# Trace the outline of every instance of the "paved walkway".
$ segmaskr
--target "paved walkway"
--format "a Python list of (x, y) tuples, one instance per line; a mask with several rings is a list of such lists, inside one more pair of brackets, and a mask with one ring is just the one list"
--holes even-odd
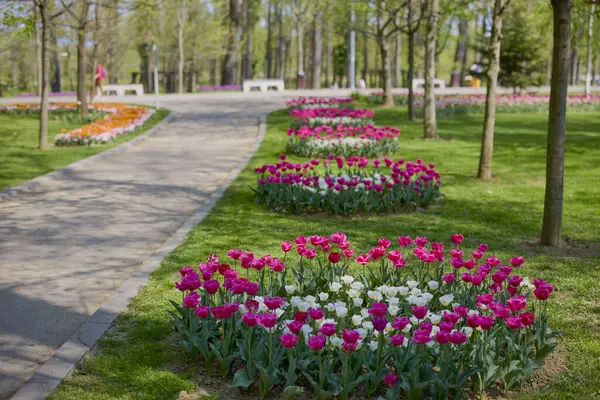
[(0, 203), (0, 399), (8, 398), (29, 378), (40, 364), (49, 358), (108, 297), (117, 288), (214, 192), (252, 146), (257, 136), (257, 117), (282, 106), (282, 97), (252, 98), (173, 98), (163, 100), (163, 105), (176, 112), (176, 119), (140, 145), (92, 163), (68, 176), (56, 177), (33, 193), (26, 193)]

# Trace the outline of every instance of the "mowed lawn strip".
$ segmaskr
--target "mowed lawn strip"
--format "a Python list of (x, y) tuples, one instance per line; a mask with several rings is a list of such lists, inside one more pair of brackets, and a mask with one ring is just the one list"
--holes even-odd
[(0, 190), (20, 184), (36, 177), (64, 167), (72, 163), (109, 149), (129, 140), (145, 132), (161, 121), (169, 114), (168, 110), (161, 109), (156, 112), (146, 124), (134, 131), (117, 137), (114, 141), (108, 144), (89, 146), (76, 146), (54, 147), (54, 138), (63, 128), (67, 130), (76, 129), (85, 124), (58, 120), (49, 117), (49, 137), (48, 142), (51, 147), (43, 151), (39, 150), (39, 117), (13, 117), (0, 113), (0, 166)]
[[(276, 161), (285, 147), (290, 120), (285, 110), (269, 115), (267, 135), (259, 151), (207, 218), (191, 232), (185, 243), (167, 257), (126, 311), (119, 317), (114, 329), (99, 342), (98, 351), (86, 359), (73, 375), (64, 382), (51, 399), (99, 399), (114, 398), (137, 399), (177, 398), (179, 391), (195, 390), (195, 370), (176, 343), (170, 324), (168, 299), (180, 301), (181, 297), (174, 287), (174, 281), (179, 279), (178, 269), (186, 265), (198, 266), (211, 252), (224, 256), (231, 247), (281, 257), (279, 244), (298, 235), (325, 234), (342, 231), (348, 235), (353, 248), (363, 252), (374, 246), (379, 236), (394, 239), (399, 235), (426, 236), (433, 241), (448, 241), (452, 233), (463, 233), (465, 237), (462, 247), (469, 249), (480, 243), (489, 243), (489, 253), (507, 261), (512, 255), (523, 255), (526, 261), (522, 276), (542, 277), (558, 287), (550, 302), (552, 328), (564, 332), (559, 350), (535, 382), (542, 389), (511, 393), (511, 397), (530, 399), (585, 398), (600, 392), (600, 283), (598, 241), (600, 229), (600, 160), (597, 155), (600, 145), (600, 116), (596, 113), (572, 113), (568, 114), (564, 231), (573, 245), (561, 250), (550, 251), (533, 244), (539, 235), (543, 207), (547, 116), (543, 114), (502, 114), (497, 117), (494, 163), (495, 178), (487, 183), (475, 180), (480, 144), (482, 116), (445, 117), (438, 120), (442, 141), (422, 141), (422, 122), (408, 122), (405, 108), (377, 109), (377, 125), (391, 125), (401, 128), (401, 151), (394, 157), (435, 163), (445, 183), (443, 201), (424, 212), (357, 218), (287, 215), (272, 212), (255, 203), (253, 193), (248, 186), (256, 185), (255, 166)], [(218, 388), (205, 387), (211, 398), (218, 398)], [(303, 159), (291, 156), (291, 161)], [(356, 263), (354, 273), (360, 268)]]

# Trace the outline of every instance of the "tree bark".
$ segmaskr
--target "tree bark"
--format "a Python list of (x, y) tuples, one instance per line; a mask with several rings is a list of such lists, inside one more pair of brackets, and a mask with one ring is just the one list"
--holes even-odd
[(284, 39), (283, 36), (283, 23), (282, 10), (280, 5), (276, 2), (275, 9), (275, 14), (277, 29), (276, 41), (275, 62), (275, 67), (274, 76), (280, 79), (284, 78), (283, 77)]
[[(468, 20), (465, 18), (460, 18), (458, 26), (458, 31), (459, 37), (457, 43), (454, 62), (455, 60), (455, 75), (451, 76), (452, 87), (457, 87), (461, 86), (463, 80), (467, 54), (468, 32)], [(455, 76), (459, 76), (458, 80)]]
[(88, 108), (86, 84), (86, 56), (85, 51), (88, 21), (89, 7), (89, 0), (84, 0), (82, 3), (82, 9), (79, 21), (79, 26), (77, 32), (78, 41), (77, 48), (77, 95), (79, 110), (82, 117), (87, 119), (88, 113)]
[[(413, 84), (415, 60), (414, 53), (416, 30), (411, 29), (408, 34), (408, 69), (407, 74), (408, 96), (408, 109), (409, 119), (412, 121), (416, 120), (416, 115), (414, 101), (414, 93)], [(414, 0), (408, 0), (408, 20), (411, 25), (414, 21), (414, 15), (415, 11), (414, 6)]]
[(312, 52), (313, 56), (312, 63), (312, 71), (311, 75), (312, 79), (312, 89), (320, 89), (321, 87), (322, 64), (323, 52), (323, 37), (322, 33), (323, 19), (323, 11), (319, 10), (316, 14), (314, 19), (313, 36), (313, 43)]
[(298, 20), (297, 23), (297, 70), (299, 76), (304, 74), (304, 58), (303, 35), (303, 26), (302, 22)]
[(267, 35), (266, 52), (265, 56), (266, 60), (265, 67), (265, 78), (272, 78), (272, 0), (269, 0), (268, 3), (267, 28)]
[(590, 7), (590, 13), (588, 21), (587, 61), (586, 71), (585, 94), (588, 95), (591, 93), (591, 87), (593, 79), (593, 61), (592, 63), (593, 53), (592, 47), (593, 41), (593, 27), (594, 21), (595, 3), (592, 3)]
[(49, 47), (50, 31), (49, 27), (50, 23), (49, 12), (49, 6), (50, 0), (37, 0), (36, 5), (40, 12), (40, 16), (42, 24), (41, 53), (42, 58), (41, 91), (40, 114), (39, 137), (39, 146), (40, 150), (44, 150), (48, 148), (48, 105), (49, 57)]
[(38, 14), (38, 6), (34, 4), (33, 9), (34, 16), (33, 25), (35, 40), (36, 64), (36, 71), (37, 77), (36, 92), (37, 96), (41, 96), (42, 88), (42, 66), (41, 43), (41, 33), (38, 24), (39, 17)]
[(331, 87), (333, 78), (332, 76), (333, 68), (333, 49), (332, 32), (332, 28), (331, 24), (327, 24), (326, 36), (327, 44), (326, 66), (325, 81), (325, 87), (327, 88)]
[(238, 74), (239, 58), (240, 42), (242, 34), (241, 17), (241, 0), (229, 0), (229, 33), (227, 50), (222, 63), (221, 84), (224, 85), (235, 85), (238, 81)]
[(426, 29), (425, 81), (424, 106), (424, 139), (435, 139), (439, 138), (437, 130), (435, 92), (434, 88), (435, 70), (436, 42), (437, 25), (439, 9), (439, 0), (429, 0), (429, 13)]
[(54, 72), (52, 80), (50, 83), (51, 88), (51, 92), (62, 92), (62, 68), (60, 60), (59, 48), (57, 36), (50, 29), (50, 36), (53, 42), (52, 61)]
[(365, 80), (365, 83), (367, 80), (368, 69), (369, 53), (369, 38), (367, 32), (363, 32), (363, 65), (361, 77)]
[(393, 87), (401, 87), (401, 78), (402, 74), (401, 69), (402, 59), (401, 54), (402, 56), (402, 48), (401, 35), (402, 35), (400, 31), (398, 31), (395, 36), (396, 36), (394, 51), (394, 74)]
[(184, 67), (185, 63), (184, 44), (184, 28), (186, 8), (186, 0), (181, 0), (177, 9), (177, 21), (178, 43), (178, 93), (183, 95), (184, 91)]
[(215, 86), (217, 85), (217, 60), (218, 59), (214, 58), (209, 61), (209, 79), (210, 85)]
[(251, 0), (244, 0), (243, 23), (243, 27), (244, 31), (243, 35), (245, 39), (245, 48), (243, 60), (242, 77), (244, 79), (252, 79), (253, 75), (252, 66), (252, 49), (253, 45), (252, 38), (252, 27), (251, 14), (252, 8), (250, 4)]
[(486, 101), (481, 149), (478, 173), (477, 177), (484, 180), (491, 179), (492, 175), (492, 163), (494, 136), (496, 105), (496, 96), (498, 75), (500, 66), (500, 54), (502, 23), (502, 15), (503, 7), (502, 0), (495, 0), (493, 14), (492, 29), (488, 51), (488, 68), (486, 74), (487, 78)]
[(390, 70), (390, 66), (389, 47), (388, 42), (385, 37), (381, 37), (379, 42), (382, 66), (383, 94), (383, 107), (390, 107), (394, 105), (392, 91), (391, 77)]
[(553, 14), (553, 57), (548, 127), (545, 198), (542, 230), (541, 235), (541, 244), (547, 246), (560, 246), (562, 239), (562, 220), (564, 173), (564, 151), (566, 116), (566, 105), (568, 86), (569, 58), (569, 50), (571, 37), (570, 28), (570, 16), (572, 5), (571, 0), (552, 0)]

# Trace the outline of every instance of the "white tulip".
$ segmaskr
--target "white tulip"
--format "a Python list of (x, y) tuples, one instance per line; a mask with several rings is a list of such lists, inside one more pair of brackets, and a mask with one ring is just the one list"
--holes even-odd
[(406, 296), (409, 292), (409, 288), (404, 286), (402, 286), (398, 288), (398, 293), (403, 296)]
[(330, 290), (335, 293), (337, 293), (342, 287), (342, 285), (338, 282), (334, 282), (330, 284)]
[(376, 341), (370, 341), (369, 343), (369, 347), (372, 351), (376, 351), (378, 347), (378, 342)]
[(306, 302), (303, 301), (299, 303), (297, 307), (299, 311), (303, 312), (307, 312), (311, 306)]
[(399, 307), (395, 305), (392, 305), (388, 307), (388, 311), (390, 315), (395, 316), (396, 316), (399, 310)]
[(348, 311), (349, 310), (345, 307), (336, 307), (335, 310), (337, 316), (341, 318), (345, 317), (347, 315)]
[(470, 327), (466, 326), (462, 328), (462, 330), (466, 335), (467, 337), (471, 337), (472, 333), (473, 333), (473, 329)]
[(400, 299), (396, 297), (390, 297), (387, 301), (390, 306), (394, 305), (398, 305), (400, 303)]
[(363, 317), (364, 318), (369, 318), (370, 314), (369, 315), (368, 309), (364, 308), (362, 309), (361, 310), (361, 314)]
[(326, 311), (333, 312), (335, 309), (335, 304), (333, 303), (329, 303), (325, 305), (325, 308), (328, 310)]
[(362, 321), (363, 321), (363, 317), (360, 315), (356, 315), (352, 316), (352, 321), (355, 326), (357, 326), (361, 325)]
[(441, 321), (441, 317), (439, 314), (429, 313), (428, 318), (431, 323), (435, 325), (436, 325)]
[(297, 289), (298, 288), (294, 285), (285, 285), (285, 289), (288, 295), (289, 294), (293, 294)]
[(428, 282), (428, 286), (431, 290), (435, 290), (439, 288), (439, 282), (432, 280)]
[(342, 347), (343, 343), (343, 340), (340, 338), (336, 336), (331, 336), (329, 341), (330, 341), (331, 344), (336, 347)]
[(312, 331), (313, 333), (313, 329), (310, 325), (304, 324), (301, 329), (305, 337), (309, 337), (308, 336)]
[(320, 292), (318, 296), (321, 301), (327, 301), (329, 297), (329, 294), (324, 292)]
[(371, 321), (366, 321), (362, 323), (362, 327), (366, 330), (371, 330), (373, 329), (373, 325)]
[(341, 280), (347, 285), (349, 285), (353, 283), (355, 279), (354, 277), (347, 275), (345, 275), (341, 277)]
[(315, 304), (316, 298), (313, 296), (309, 296), (311, 295), (304, 297), (304, 301), (310, 305), (308, 306), (312, 306), (311, 307)]
[(411, 289), (413, 289), (417, 287), (419, 283), (416, 281), (412, 280), (407, 282), (407, 286)]
[(275, 310), (276, 315), (279, 317), (285, 313), (285, 311), (280, 308), (279, 308)]
[(422, 292), (419, 288), (413, 288), (410, 293), (411, 293), (412, 296), (420, 296)]
[(411, 316), (409, 319), (410, 321), (413, 325), (417, 325), (419, 322), (419, 321), (415, 316)]
[(454, 295), (452, 294), (447, 294), (443, 296), (442, 295), (439, 299), (439, 302), (444, 306), (448, 306), (453, 301), (454, 297)]
[(353, 289), (358, 290), (360, 290), (365, 287), (364, 286), (361, 282), (357, 281), (355, 281), (349, 286)]
[(369, 298), (373, 300), (378, 301), (382, 300), (383, 298), (382, 294), (378, 291), (368, 291), (367, 294)]
[(352, 298), (358, 297), (360, 294), (358, 290), (353, 289), (349, 289), (347, 292), (348, 296)]
[(354, 305), (359, 307), (362, 306), (363, 302), (363, 299), (359, 297), (357, 297), (353, 299), (353, 303)]
[(292, 306), (297, 308), (299, 303), (303, 302), (303, 299), (299, 296), (294, 296), (290, 299), (290, 304), (291, 302)]

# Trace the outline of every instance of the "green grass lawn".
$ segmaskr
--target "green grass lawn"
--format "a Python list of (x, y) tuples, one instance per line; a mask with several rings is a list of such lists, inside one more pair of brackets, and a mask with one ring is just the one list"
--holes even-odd
[[(512, 393), (511, 397), (538, 399), (594, 398), (600, 395), (600, 275), (598, 243), (600, 236), (600, 115), (596, 113), (570, 113), (568, 119), (564, 228), (564, 234), (570, 238), (571, 246), (558, 250), (547, 250), (534, 244), (540, 232), (544, 195), (546, 114), (507, 114), (498, 116), (494, 165), (496, 178), (486, 183), (473, 178), (478, 162), (482, 116), (439, 118), (441, 141), (422, 141), (422, 123), (408, 121), (404, 109), (377, 109), (376, 123), (380, 125), (389, 124), (400, 128), (402, 149), (397, 156), (409, 160), (420, 158), (436, 164), (444, 180), (444, 200), (425, 212), (398, 215), (354, 218), (283, 215), (268, 211), (255, 203), (249, 186), (255, 186), (254, 166), (273, 162), (285, 146), (289, 118), (283, 110), (269, 116), (267, 135), (259, 151), (204, 222), (193, 230), (184, 244), (169, 255), (131, 305), (119, 318), (113, 331), (99, 341), (98, 351), (83, 362), (73, 375), (64, 382), (51, 399), (176, 399), (180, 390), (193, 390), (198, 379), (183, 353), (174, 343), (168, 316), (168, 298), (180, 298), (172, 283), (178, 278), (177, 270), (184, 265), (198, 265), (210, 252), (223, 255), (233, 247), (255, 252), (277, 254), (281, 240), (291, 240), (298, 235), (325, 234), (342, 231), (348, 235), (354, 248), (366, 250), (374, 245), (379, 237), (395, 238), (399, 235), (425, 235), (432, 240), (449, 242), (451, 233), (464, 233), (468, 247), (488, 242), (491, 253), (505, 260), (512, 255), (523, 255), (527, 259), (522, 276), (543, 277), (559, 288), (550, 302), (552, 328), (565, 332), (558, 350), (535, 382), (539, 389)], [(211, 398), (218, 398), (219, 387), (205, 387)]]
[[(39, 117), (13, 117), (0, 113), (0, 166), (0, 190), (23, 183), (36, 177), (63, 167), (74, 162), (106, 150), (131, 139), (146, 131), (170, 114), (168, 110), (159, 110), (142, 128), (117, 138), (114, 142), (105, 145), (60, 147), (52, 147), (44, 151), (39, 150)], [(70, 121), (49, 118), (49, 143), (53, 145), (55, 136), (64, 128), (68, 130), (79, 128), (83, 124)]]

